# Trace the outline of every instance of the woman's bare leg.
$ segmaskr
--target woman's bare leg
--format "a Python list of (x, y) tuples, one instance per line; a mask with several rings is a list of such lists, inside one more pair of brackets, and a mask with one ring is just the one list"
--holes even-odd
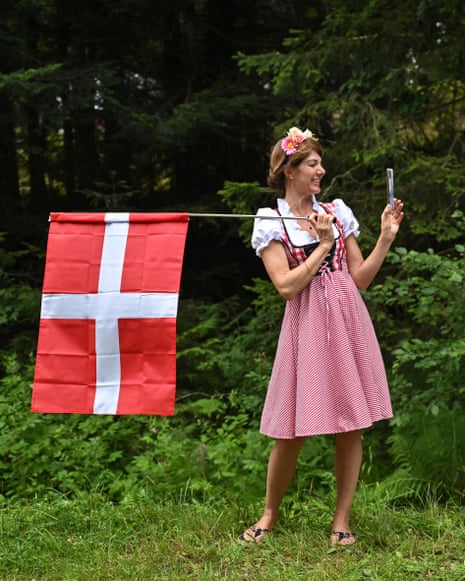
[[(362, 445), (361, 432), (359, 430), (351, 432), (336, 434), (335, 472), (336, 476), (337, 498), (336, 507), (333, 520), (333, 530), (345, 533), (351, 532), (350, 525), (350, 512), (359, 478), (363, 452)], [(346, 539), (342, 539), (340, 544), (351, 544), (355, 539), (349, 537)]]
[[(269, 458), (266, 485), (266, 495), (264, 512), (260, 519), (256, 522), (255, 526), (260, 529), (272, 529), (275, 525), (278, 519), (280, 505), (294, 474), (299, 453), (306, 438), (298, 438), (283, 440), (276, 440), (275, 444), (271, 451)], [(260, 538), (255, 538), (256, 541), (260, 542)]]

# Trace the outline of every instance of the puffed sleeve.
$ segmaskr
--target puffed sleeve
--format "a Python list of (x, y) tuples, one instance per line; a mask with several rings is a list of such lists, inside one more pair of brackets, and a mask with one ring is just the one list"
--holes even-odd
[(334, 202), (335, 206), (336, 214), (339, 220), (342, 224), (344, 231), (344, 238), (347, 238), (350, 234), (354, 234), (357, 238), (360, 233), (359, 227), (359, 223), (350, 207), (346, 205), (342, 199), (335, 199)]
[[(254, 220), (254, 226), (251, 241), (252, 247), (255, 249), (257, 256), (261, 256), (262, 250), (273, 240), (282, 240), (282, 230), (281, 221), (276, 219), (260, 219), (259, 217)], [(276, 217), (277, 213), (271, 208), (260, 208), (257, 212), (257, 216), (271, 216)]]

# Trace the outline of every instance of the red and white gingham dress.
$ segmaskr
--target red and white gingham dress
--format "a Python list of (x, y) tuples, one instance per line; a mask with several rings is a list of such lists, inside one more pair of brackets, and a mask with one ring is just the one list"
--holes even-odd
[[(261, 420), (260, 432), (273, 438), (288, 439), (296, 437), (345, 432), (369, 427), (375, 422), (393, 416), (383, 360), (370, 316), (361, 295), (349, 273), (346, 261), (344, 238), (351, 233), (358, 235), (358, 224), (349, 208), (340, 200), (327, 204), (319, 204), (314, 200), (315, 209), (336, 215), (339, 236), (332, 255), (307, 287), (291, 300), (287, 301), (276, 353)], [(306, 258), (301, 245), (292, 245), (288, 233), (291, 221), (256, 219), (251, 243), (259, 253), (271, 239), (280, 239), (287, 249), (290, 268), (295, 267)], [(288, 209), (287, 202), (278, 199), (280, 209)], [(262, 215), (269, 213), (270, 209), (262, 209)]]

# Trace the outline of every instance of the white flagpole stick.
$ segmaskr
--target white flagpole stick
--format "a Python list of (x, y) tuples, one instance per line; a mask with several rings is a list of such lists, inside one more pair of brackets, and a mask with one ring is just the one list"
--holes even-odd
[(303, 220), (307, 220), (309, 216), (305, 217), (269, 216), (262, 216), (251, 214), (240, 214), (206, 213), (193, 213), (189, 212), (188, 215), (191, 217), (203, 217), (226, 218), (240, 218), (263, 219), (280, 219)]
[[(266, 216), (250, 214), (234, 214), (212, 213), (192, 213), (188, 212), (189, 217), (203, 217), (226, 218), (242, 218), (261, 219), (268, 220), (266, 219), (277, 220), (309, 220), (309, 216), (270, 216)], [(337, 218), (333, 217), (333, 222), (335, 222)]]

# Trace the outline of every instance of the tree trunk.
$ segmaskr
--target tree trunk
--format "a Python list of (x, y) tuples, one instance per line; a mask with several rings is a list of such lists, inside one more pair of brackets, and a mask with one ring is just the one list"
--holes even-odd
[(11, 224), (11, 220), (19, 214), (20, 201), (19, 194), (18, 173), (16, 153), (15, 126), (15, 120), (14, 109), (10, 99), (5, 90), (0, 91), (0, 204), (0, 231), (5, 231)]

